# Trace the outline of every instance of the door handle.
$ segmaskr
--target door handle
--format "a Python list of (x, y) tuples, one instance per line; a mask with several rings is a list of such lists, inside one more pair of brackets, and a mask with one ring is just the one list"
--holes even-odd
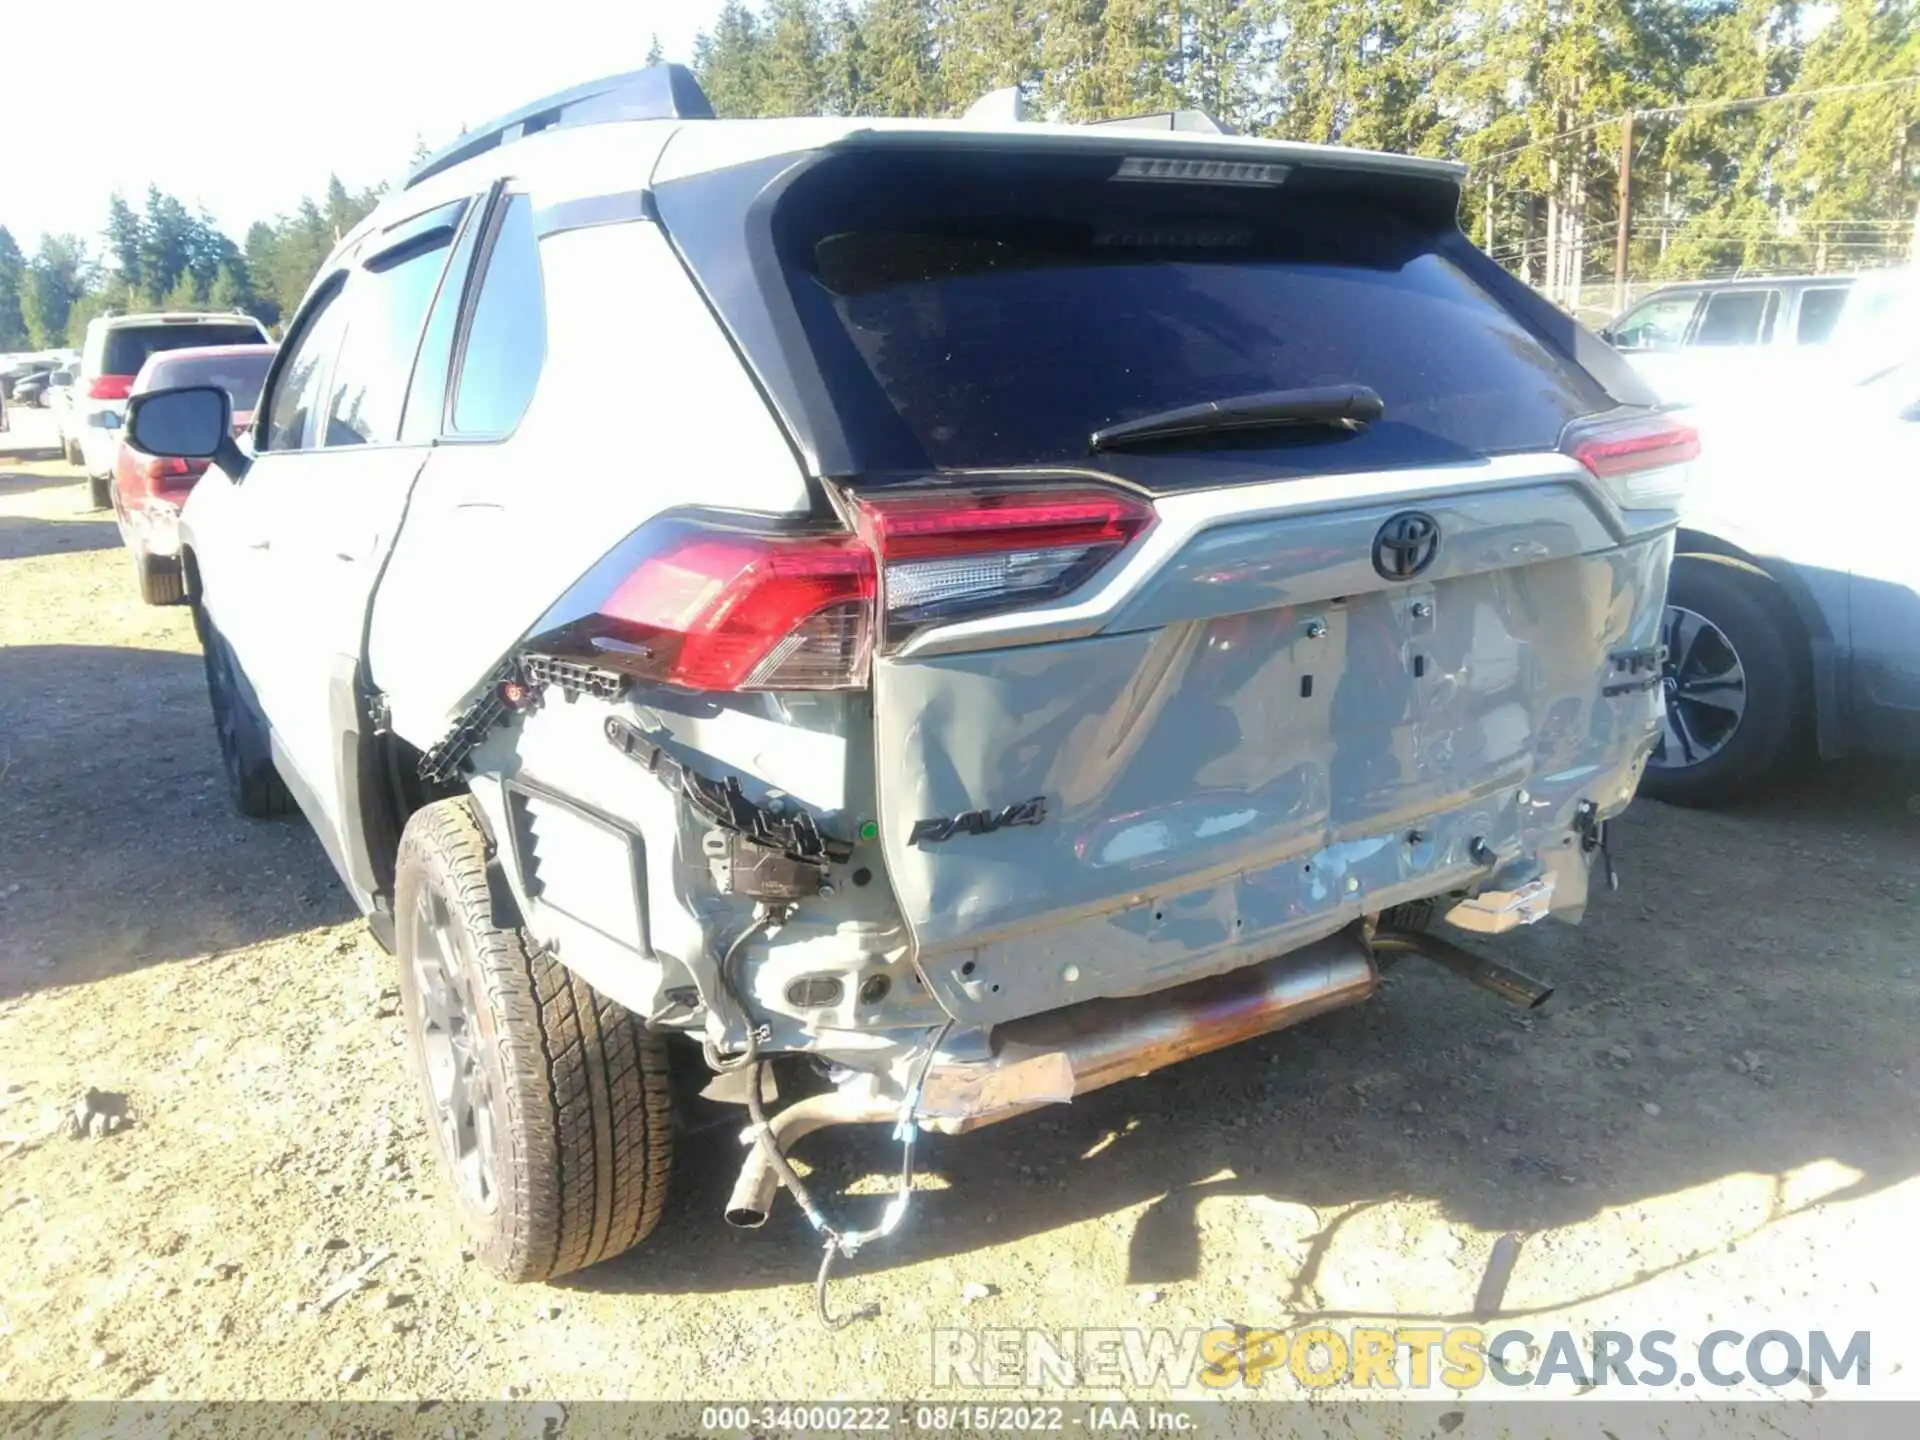
[(271, 549), (271, 539), (266, 537), (248, 539), (245, 546), (252, 550), (263, 551)]

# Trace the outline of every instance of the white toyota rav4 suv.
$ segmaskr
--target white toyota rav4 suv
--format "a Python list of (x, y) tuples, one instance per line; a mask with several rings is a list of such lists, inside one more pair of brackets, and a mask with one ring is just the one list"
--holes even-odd
[[(555, 95), (458, 140), (342, 240), (291, 323), (248, 438), (235, 441), (217, 388), (139, 396), (128, 421), (141, 450), (217, 461), (183, 510), (183, 544), (221, 747), (243, 810), (304, 809), (378, 936), (395, 950), (420, 1092), (478, 1254), (507, 1277), (552, 1277), (638, 1243), (659, 1218), (686, 1076), (752, 1113), (728, 1218), (758, 1224), (784, 1183), (836, 1255), (896, 1225), (907, 1203), (915, 1132), (968, 1130), (1367, 998), (1386, 956), (1419, 953), (1528, 1005), (1544, 987), (1425, 928), (1431, 918), (1483, 935), (1583, 909), (1608, 818), (1629, 802), (1659, 728), (1661, 609), (1692, 433), (1658, 411), (1622, 359), (1489, 262), (1455, 228), (1461, 170), (1444, 162), (1228, 137), (1189, 114), (1146, 128), (866, 120), (716, 121), (687, 72), (662, 66)], [(852, 1121), (890, 1123), (903, 1152), (900, 1191), (866, 1230), (828, 1215), (785, 1157), (809, 1130)]]

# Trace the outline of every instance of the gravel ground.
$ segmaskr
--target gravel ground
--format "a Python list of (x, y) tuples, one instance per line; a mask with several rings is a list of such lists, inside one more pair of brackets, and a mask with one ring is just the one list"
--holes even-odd
[[(731, 1233), (719, 1218), (738, 1144), (723, 1130), (686, 1137), (669, 1217), (643, 1250), (551, 1287), (504, 1288), (463, 1257), (405, 1072), (395, 978), (302, 823), (245, 823), (226, 806), (187, 612), (143, 608), (111, 521), (85, 511), (84, 484), (52, 459), (43, 416), (22, 412), (0, 448), (0, 1356), (0, 1398), (809, 1398), (966, 1395), (932, 1388), (935, 1329), (1443, 1324), (1483, 1316), (1536, 1332), (1671, 1329), (1686, 1344), (1714, 1329), (1872, 1331), (1873, 1394), (1920, 1395), (1916, 1326), (1899, 1303), (1915, 1277), (1911, 1221), (1919, 1195), (1919, 832), (1906, 781), (1869, 768), (1826, 769), (1766, 807), (1718, 815), (1638, 805), (1616, 829), (1622, 885), (1579, 929), (1548, 925), (1513, 938), (1501, 953), (1560, 986), (1549, 1012), (1524, 1018), (1432, 969), (1404, 964), (1372, 1005), (1100, 1093), (1070, 1108), (925, 1147), (923, 1189), (903, 1233), (843, 1268), (835, 1305), (878, 1304), (880, 1316), (829, 1334), (810, 1314), (816, 1252), (790, 1204), (761, 1232)], [(841, 1206), (873, 1206), (893, 1147), (863, 1134), (817, 1137), (805, 1152)], [(127, 1118), (67, 1139), (64, 1119), (88, 1087), (126, 1096)]]

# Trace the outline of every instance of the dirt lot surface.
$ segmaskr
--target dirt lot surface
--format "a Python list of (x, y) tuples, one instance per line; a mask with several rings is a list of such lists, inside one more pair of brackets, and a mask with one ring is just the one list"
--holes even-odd
[[(23, 414), (0, 462), (0, 1397), (809, 1398), (960, 1395), (932, 1390), (935, 1329), (1423, 1324), (1491, 1316), (1532, 1332), (1668, 1329), (1690, 1344), (1713, 1329), (1872, 1332), (1873, 1395), (1920, 1394), (1913, 1217), (1920, 1205), (1920, 833), (1907, 780), (1868, 768), (1826, 770), (1759, 810), (1705, 815), (1640, 804), (1616, 830), (1622, 885), (1579, 929), (1545, 925), (1501, 952), (1561, 987), (1549, 1011), (1531, 1018), (1414, 961), (1397, 968), (1377, 1002), (1034, 1118), (925, 1147), (923, 1191), (902, 1234), (843, 1269), (834, 1304), (878, 1303), (881, 1315), (830, 1335), (811, 1315), (816, 1250), (790, 1203), (764, 1231), (731, 1233), (719, 1215), (739, 1149), (729, 1132), (687, 1137), (669, 1218), (643, 1250), (552, 1287), (503, 1288), (463, 1257), (403, 1066), (395, 971), (355, 916), (304, 824), (243, 822), (225, 803), (188, 613), (142, 607), (116, 533)], [(805, 1151), (840, 1206), (872, 1207), (895, 1153), (877, 1134), (816, 1137)], [(109, 1134), (68, 1139), (63, 1120), (89, 1086), (127, 1096), (131, 1122)]]

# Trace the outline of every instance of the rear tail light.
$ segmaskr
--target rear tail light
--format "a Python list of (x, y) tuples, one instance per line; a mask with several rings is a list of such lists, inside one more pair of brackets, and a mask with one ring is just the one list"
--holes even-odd
[(525, 647), (645, 681), (704, 691), (859, 689), (867, 683), (877, 618), (884, 615), (887, 641), (895, 645), (920, 626), (1032, 605), (1076, 589), (1153, 520), (1149, 505), (1119, 491), (1078, 486), (1045, 490), (962, 489), (865, 497), (854, 501), (860, 533), (767, 533), (672, 516), (648, 523), (596, 566), (536, 626)]
[(538, 627), (529, 647), (577, 658), (642, 680), (707, 691), (856, 689), (867, 681), (876, 582), (873, 555), (858, 538), (847, 534), (784, 535), (718, 528), (678, 519), (649, 523), (585, 578)]
[(1564, 432), (1560, 448), (1600, 479), (1623, 509), (1676, 509), (1685, 498), (1691, 463), (1701, 451), (1696, 430), (1669, 415), (1640, 413), (1623, 418), (1605, 416), (1575, 423)]
[(1077, 589), (1118, 554), (1153, 521), (1151, 506), (1124, 492), (1094, 485), (1037, 489), (973, 489), (861, 496), (856, 501), (860, 527), (880, 559), (886, 644), (896, 647), (920, 627), (1033, 606)]
[(196, 478), (206, 469), (205, 462), (197, 462), (175, 457), (151, 457), (140, 463), (140, 470), (145, 479), (151, 483), (165, 487), (167, 483)]
[(101, 375), (94, 380), (88, 389), (88, 398), (98, 400), (117, 400), (129, 398), (135, 376), (130, 375)]

